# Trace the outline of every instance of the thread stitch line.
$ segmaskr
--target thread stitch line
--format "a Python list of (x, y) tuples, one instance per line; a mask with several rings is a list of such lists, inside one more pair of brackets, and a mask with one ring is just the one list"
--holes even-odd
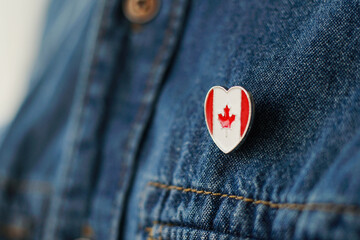
[(153, 228), (154, 226), (151, 227), (149, 227), (145, 228), (145, 230), (148, 234), (147, 240), (162, 240), (154, 237)]
[(157, 182), (149, 182), (148, 185), (158, 188), (168, 190), (174, 190), (179, 191), (185, 193), (191, 192), (196, 194), (213, 196), (221, 198), (225, 198), (237, 200), (250, 203), (257, 205), (264, 205), (276, 209), (288, 209), (300, 211), (318, 211), (334, 213), (341, 214), (349, 214), (360, 215), (360, 207), (355, 205), (350, 205), (330, 203), (277, 203), (269, 201), (264, 200), (260, 200), (249, 198), (242, 196), (226, 194), (207, 191), (190, 188), (186, 188), (174, 185), (168, 185)]
[[(153, 226), (151, 227), (147, 227), (145, 228), (145, 232), (149, 233), (148, 234), (148, 238), (146, 239), (151, 240), (162, 240), (162, 230), (164, 226), (176, 226), (172, 224), (165, 224), (158, 221), (153, 221)], [(154, 227), (155, 225), (159, 225), (158, 238), (155, 238), (154, 235)]]
[(159, 235), (158, 239), (161, 240), (162, 240), (162, 231), (163, 225), (160, 225), (159, 228)]

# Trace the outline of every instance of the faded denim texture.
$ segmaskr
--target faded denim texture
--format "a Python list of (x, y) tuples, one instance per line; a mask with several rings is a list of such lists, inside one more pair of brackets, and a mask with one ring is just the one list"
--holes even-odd
[[(360, 239), (360, 2), (349, 0), (215, 1), (163, 0), (158, 16), (150, 22), (140, 26), (132, 24), (123, 17), (121, 1), (111, 0), (53, 0), (50, 6), (41, 49), (28, 95), (12, 124), (7, 128), (0, 150), (0, 239), (72, 239), (83, 237), (96, 239)], [(249, 135), (242, 146), (230, 154), (223, 154), (212, 141), (205, 124), (203, 105), (207, 91), (214, 85), (229, 87), (239, 85), (252, 93), (255, 105), (255, 118)]]

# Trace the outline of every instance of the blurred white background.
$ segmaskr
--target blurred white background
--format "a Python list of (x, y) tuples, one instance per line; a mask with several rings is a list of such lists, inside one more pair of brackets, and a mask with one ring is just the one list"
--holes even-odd
[(23, 99), (25, 93), (37, 50), (38, 50), (44, 18), (48, 0), (0, 0), (0, 127), (8, 123), (12, 119)]

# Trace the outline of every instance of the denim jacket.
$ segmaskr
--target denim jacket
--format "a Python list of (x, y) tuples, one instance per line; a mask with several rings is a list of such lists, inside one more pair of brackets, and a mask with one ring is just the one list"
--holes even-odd
[[(0, 239), (24, 239), (63, 240), (80, 238), (101, 240), (136, 239), (360, 239), (360, 2), (355, 0), (235, 0), (231, 1), (163, 0), (158, 15), (146, 24), (135, 24), (125, 18), (121, 0), (53, 0), (50, 4), (41, 47), (28, 94), (16, 117), (7, 129), (0, 147)], [(241, 86), (252, 93), (256, 110), (252, 128), (243, 145), (226, 155), (215, 145), (207, 131), (203, 109), (206, 93), (213, 86)]]

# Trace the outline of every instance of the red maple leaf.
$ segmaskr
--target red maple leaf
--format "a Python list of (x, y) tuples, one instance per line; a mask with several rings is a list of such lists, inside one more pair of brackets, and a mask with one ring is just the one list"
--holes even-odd
[(235, 115), (232, 114), (230, 117), (229, 114), (230, 108), (229, 110), (228, 105), (226, 105), (226, 107), (224, 109), (224, 113), (225, 113), (224, 115), (220, 114), (218, 114), (218, 118), (223, 129), (224, 128), (231, 128), (231, 125), (232, 123), (235, 119)]

